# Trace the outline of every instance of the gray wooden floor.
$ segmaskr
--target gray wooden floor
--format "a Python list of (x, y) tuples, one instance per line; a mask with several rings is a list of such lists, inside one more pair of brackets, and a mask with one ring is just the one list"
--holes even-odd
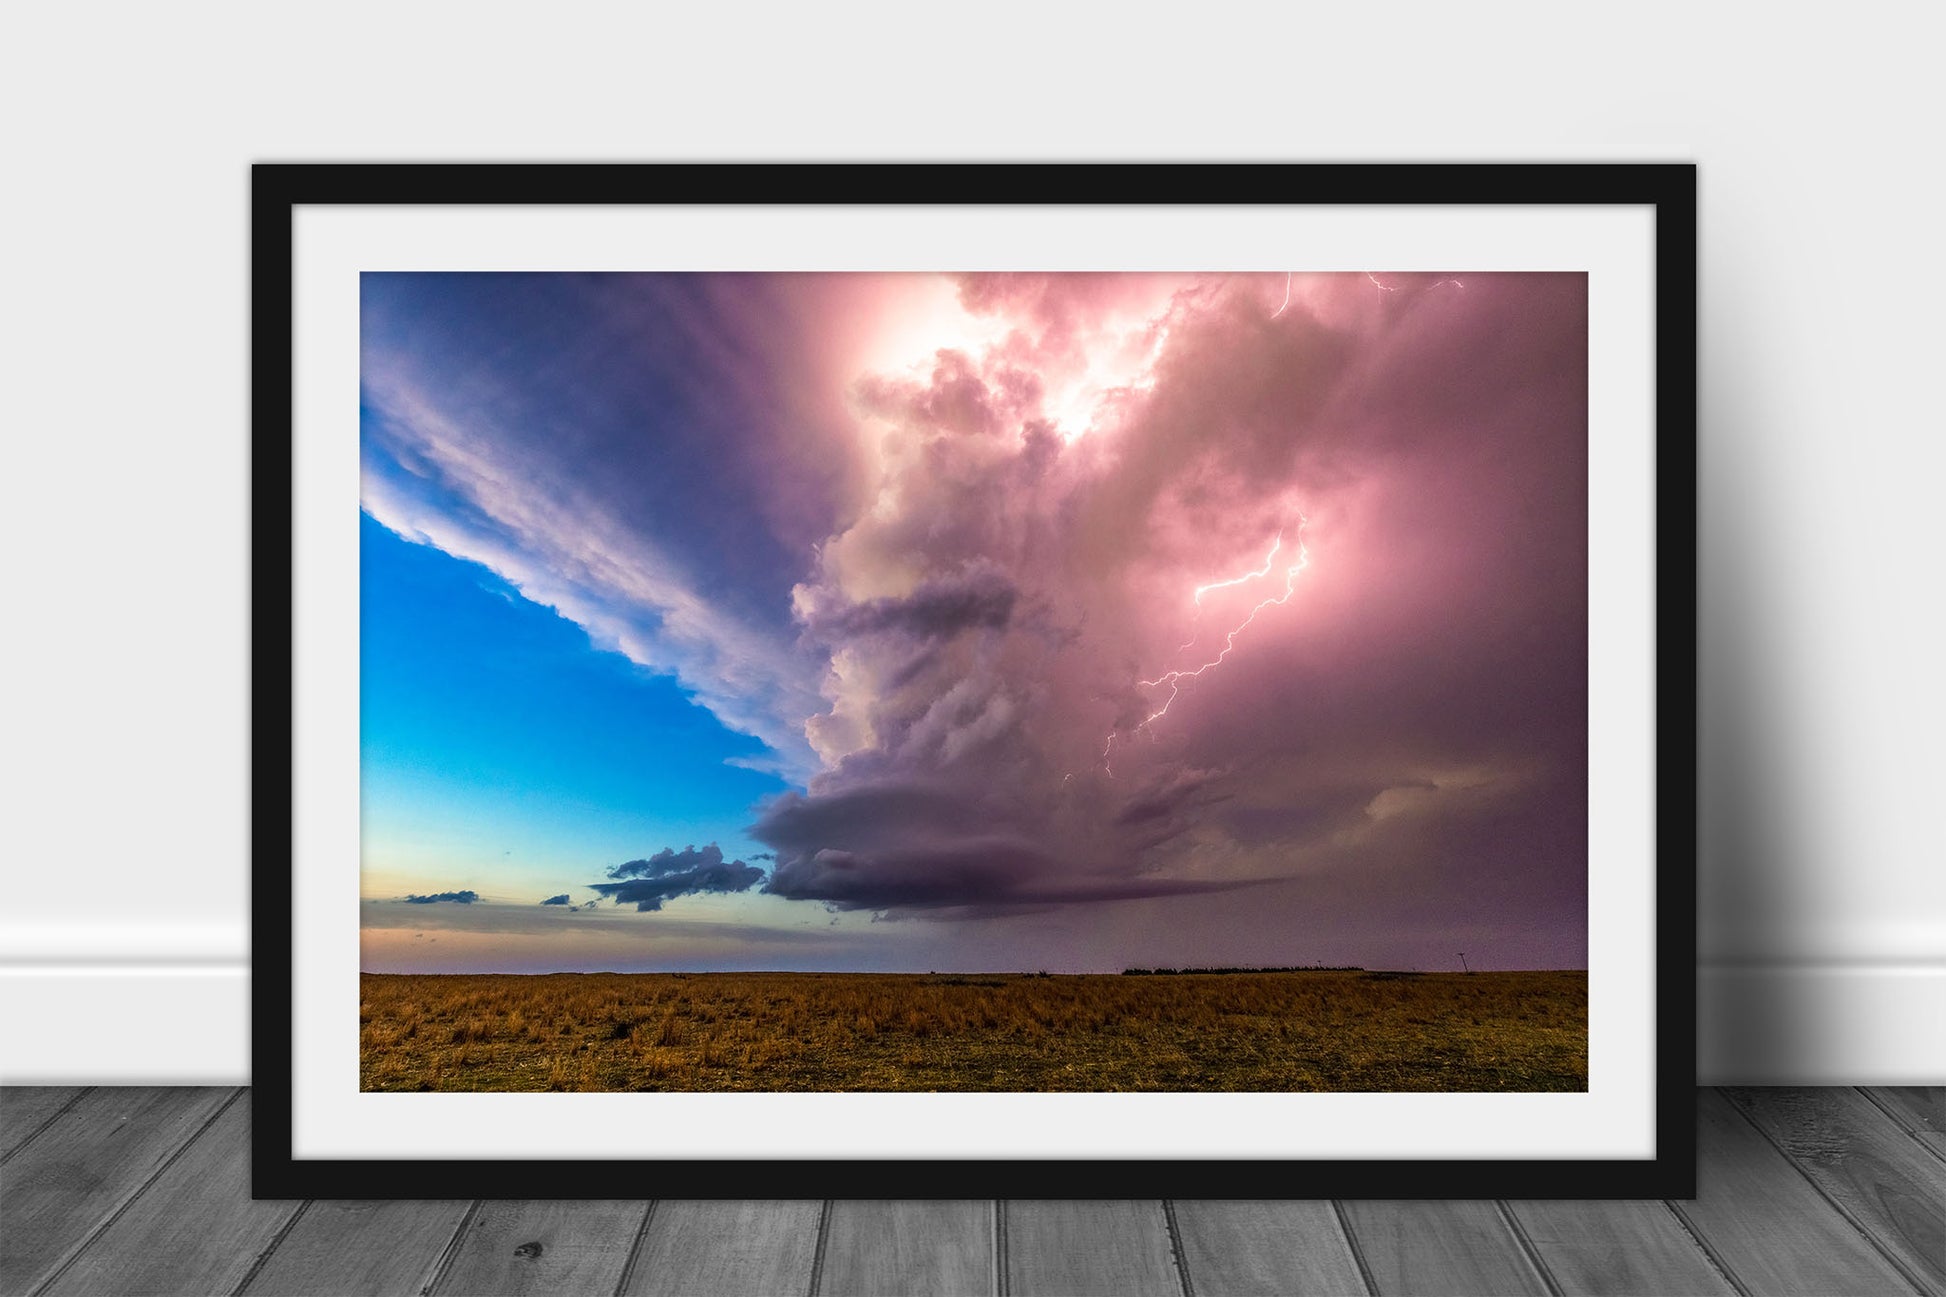
[(135, 1294), (668, 1295), (718, 1297), (971, 1294), (1220, 1297), (1226, 1294), (1774, 1294), (1946, 1294), (1946, 1088), (1701, 1090), (1699, 1197), (1681, 1202), (978, 1201), (252, 1202), (246, 1194), (250, 1096), (246, 1090), (114, 1087), (0, 1090), (0, 1294)]

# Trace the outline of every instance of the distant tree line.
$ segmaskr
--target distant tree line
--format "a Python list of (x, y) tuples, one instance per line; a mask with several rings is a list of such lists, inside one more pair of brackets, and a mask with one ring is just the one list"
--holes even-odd
[(1291, 966), (1227, 967), (1141, 968), (1124, 968), (1121, 975), (1130, 976), (1167, 976), (1197, 974), (1254, 974), (1326, 971), (1364, 971), (1362, 966), (1312, 964)]

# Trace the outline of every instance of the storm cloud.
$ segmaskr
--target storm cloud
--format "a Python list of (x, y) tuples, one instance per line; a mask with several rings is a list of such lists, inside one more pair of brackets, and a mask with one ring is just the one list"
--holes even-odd
[(725, 860), (720, 848), (714, 842), (699, 849), (692, 845), (680, 851), (668, 847), (647, 858), (628, 861), (609, 870), (608, 878), (624, 880), (589, 884), (592, 889), (620, 904), (634, 904), (639, 912), (659, 911), (667, 900), (699, 893), (733, 893), (747, 891), (765, 878), (764, 870), (741, 860)]
[(471, 904), (479, 900), (479, 894), (472, 890), (461, 890), (427, 894), (409, 894), (402, 898), (405, 903), (419, 905), (423, 904), (446, 903)]
[(545, 906), (566, 906), (570, 904), (570, 893), (561, 893), (545, 899), (538, 904)]
[(1011, 618), (1018, 592), (1012, 581), (992, 562), (976, 558), (957, 571), (921, 581), (909, 596), (884, 597), (848, 605), (823, 617), (812, 613), (806, 617), (820, 635), (838, 638), (896, 632), (917, 640), (943, 639), (970, 629), (1004, 629)]
[[(1018, 907), (1172, 898), (1320, 877), (1382, 896), (1412, 877), (1460, 908), (1472, 905), (1465, 869), (1516, 877), (1548, 914), (1573, 913), (1585, 885), (1581, 782), (1585, 777), (1586, 283), (1580, 275), (1320, 276), (1281, 279), (1019, 275), (962, 279), (962, 305), (1009, 324), (995, 342), (861, 383), (859, 409), (877, 448), (879, 504), (825, 541), (794, 597), (804, 635), (830, 663), (806, 733), (824, 764), (804, 790), (768, 802), (747, 831), (777, 854), (766, 893), (844, 908), (962, 918)], [(1510, 863), (1467, 859), (1469, 824), (1490, 801)], [(1275, 910), (1244, 908), (1242, 924), (1274, 924)], [(1540, 840), (1569, 848), (1550, 866), (1533, 847)], [(1386, 924), (1386, 903), (1346, 922)], [(1571, 962), (1582, 935), (1561, 936)]]
[[(821, 923), (819, 908), (917, 920), (944, 949), (1001, 931), (1026, 960), (1043, 934), (1137, 962), (1409, 962), (1416, 952), (1499, 948), (1530, 964), (1577, 966), (1587, 957), (1588, 283), (1583, 274), (1402, 274), (631, 275), (489, 286), (452, 301), (400, 279), (368, 289), (366, 502), (375, 519), (481, 563), (640, 665), (670, 675), (724, 726), (769, 745), (751, 767), (780, 773), (735, 831), (765, 849), (731, 861), (712, 843), (618, 864), (594, 891), (645, 912), (688, 894), (760, 892)], [(533, 292), (551, 305), (527, 382), (514, 382), (488, 306)], [(681, 408), (662, 444), (643, 445), (631, 410)], [(568, 356), (545, 352), (561, 320), (598, 343)]]

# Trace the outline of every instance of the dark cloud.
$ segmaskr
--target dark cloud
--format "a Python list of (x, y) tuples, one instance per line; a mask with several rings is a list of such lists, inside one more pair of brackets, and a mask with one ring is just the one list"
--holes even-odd
[(693, 844), (680, 851), (668, 847), (647, 858), (627, 861), (608, 870), (608, 878), (658, 878), (681, 872), (704, 871), (720, 868), (725, 862), (720, 847), (712, 843), (698, 849)]
[(1262, 878), (1206, 881), (1157, 878), (1075, 877), (1031, 843), (1003, 838), (972, 838), (930, 846), (909, 845), (865, 855), (829, 848), (781, 864), (763, 890), (789, 899), (821, 901), (836, 909), (884, 911), (962, 909), (969, 914), (1227, 891), (1274, 881)]
[(777, 865), (763, 891), (789, 899), (819, 901), (838, 909), (890, 911), (962, 910), (967, 913), (1228, 890), (1264, 879), (1166, 879), (1135, 874), (1128, 865), (1145, 849), (1179, 830), (1157, 828), (1176, 808), (1190, 805), (1211, 777), (1199, 772), (1149, 794), (1162, 808), (1131, 817), (1129, 830), (1110, 826), (1087, 844), (1060, 855), (1046, 845), (1060, 836), (1042, 810), (948, 786), (880, 783), (814, 796), (787, 794), (770, 802), (750, 833), (776, 848)]
[(1152, 780), (1148, 786), (1131, 796), (1113, 816), (1114, 824), (1133, 825), (1162, 821), (1198, 805), (1208, 805), (1225, 797), (1205, 791), (1216, 777), (1213, 772), (1193, 769), (1181, 769), (1167, 772)]
[(713, 843), (699, 849), (691, 845), (680, 852), (668, 847), (645, 859), (624, 862), (609, 871), (609, 878), (623, 881), (589, 884), (591, 888), (620, 904), (633, 904), (642, 912), (659, 911), (666, 900), (698, 893), (731, 893), (747, 891), (765, 878), (764, 870), (740, 860), (725, 860), (719, 847)]
[(471, 904), (479, 900), (479, 894), (471, 889), (430, 894), (409, 894), (403, 898), (405, 903), (414, 904), (429, 904), (445, 902), (464, 904)]
[(955, 572), (923, 580), (909, 596), (880, 598), (849, 605), (811, 619), (818, 634), (835, 639), (897, 631), (918, 640), (945, 638), (973, 629), (1004, 630), (1012, 617), (1019, 590), (994, 563), (974, 559)]
[(844, 909), (926, 908), (989, 903), (1005, 899), (1058, 870), (1058, 865), (1033, 843), (999, 836), (974, 836), (951, 841), (924, 842), (908, 839), (873, 852), (857, 852), (831, 846), (783, 857), (763, 890), (790, 899), (823, 901)]
[(841, 909), (922, 909), (995, 903), (1063, 870), (1064, 864), (1013, 822), (1008, 807), (980, 804), (977, 798), (942, 784), (881, 781), (808, 796), (791, 792), (769, 802), (749, 833), (775, 850), (777, 862), (764, 891), (789, 899), (821, 901)]
[[(1340, 276), (1233, 278), (1006, 275), (962, 278), (961, 303), (1008, 324), (999, 341), (859, 388), (884, 458), (877, 506), (828, 539), (794, 598), (808, 640), (834, 663), (809, 733), (825, 764), (806, 790), (765, 804), (749, 831), (778, 855), (766, 892), (832, 906), (963, 919), (1023, 909), (1224, 892), (1274, 878), (1304, 882), (1350, 938), (1394, 945), (1399, 931), (1469, 923), (1512, 930), (1546, 913), (1567, 964), (1586, 948), (1579, 923), (1555, 923), (1585, 892), (1586, 711), (1587, 285), (1582, 275)], [(1284, 887), (1231, 906), (1236, 941), (1265, 941), (1308, 918)], [(1490, 819), (1500, 854), (1475, 835)]]
[(809, 795), (788, 792), (766, 803), (750, 834), (773, 848), (780, 863), (809, 854), (840, 840), (853, 849), (871, 849), (908, 840), (920, 830), (957, 837), (973, 836), (991, 828), (992, 820), (981, 808), (945, 786), (918, 783), (880, 782)]
[(568, 906), (570, 902), (570, 894), (563, 893), (546, 898), (538, 904), (545, 906)]

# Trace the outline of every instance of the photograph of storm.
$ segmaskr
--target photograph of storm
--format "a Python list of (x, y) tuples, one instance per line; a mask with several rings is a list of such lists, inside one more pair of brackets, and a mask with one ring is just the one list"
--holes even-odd
[[(1588, 281), (1583, 273), (365, 273), (361, 283), (360, 518), (361, 933), (367, 1088), (1114, 1087), (1584, 1088), (1588, 913)], [(1346, 1059), (1347, 1022), (1399, 1057)], [(1195, 1032), (1230, 1032), (1220, 1068)], [(847, 1050), (879, 1071), (829, 1073)]]

